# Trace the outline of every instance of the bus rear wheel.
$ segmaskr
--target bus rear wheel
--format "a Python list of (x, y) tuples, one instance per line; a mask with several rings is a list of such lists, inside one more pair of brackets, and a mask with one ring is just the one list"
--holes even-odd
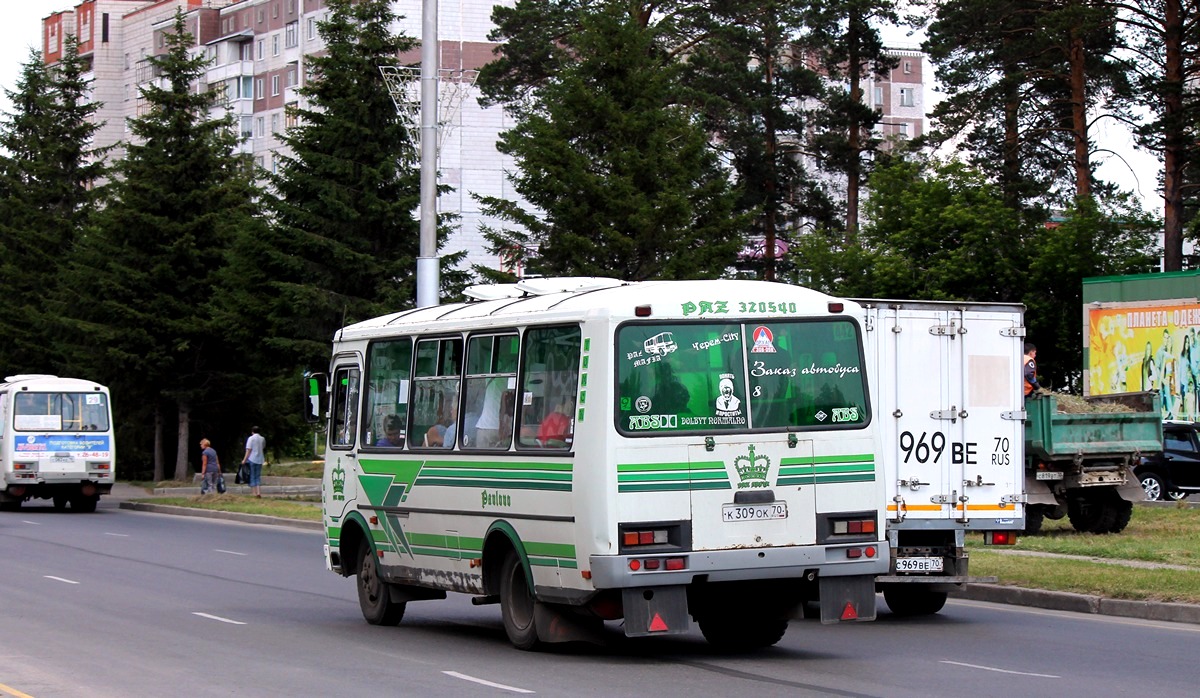
[(99, 495), (87, 496), (80, 494), (72, 498), (70, 502), (72, 510), (78, 513), (91, 513), (96, 511)]
[(370, 545), (363, 543), (360, 557), (357, 578), (357, 587), (360, 607), (366, 621), (373, 625), (397, 625), (402, 619), (406, 609), (406, 603), (393, 601), (390, 596), (390, 585), (379, 576), (377, 564)]
[(506, 633), (511, 643), (518, 649), (528, 651), (538, 648), (539, 640), (534, 619), (535, 600), (524, 568), (516, 551), (510, 551), (505, 558), (501, 569), (500, 590), (502, 617)]
[(885, 586), (883, 590), (884, 599), (894, 615), (901, 616), (918, 616), (935, 614), (943, 608), (947, 599), (947, 592), (939, 592), (926, 589), (914, 583)]
[(789, 618), (784, 614), (773, 613), (747, 614), (737, 614), (718, 611), (714, 613), (702, 615), (697, 621), (702, 633), (707, 641), (713, 646), (727, 651), (742, 652), (773, 646), (781, 640), (786, 632)]

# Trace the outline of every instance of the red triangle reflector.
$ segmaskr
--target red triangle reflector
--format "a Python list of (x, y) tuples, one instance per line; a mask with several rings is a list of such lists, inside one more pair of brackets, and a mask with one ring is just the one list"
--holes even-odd
[(653, 618), (649, 626), (649, 631), (654, 632), (660, 632), (669, 630), (667, 625), (658, 613), (656, 613)]
[(845, 607), (842, 613), (841, 620), (854, 620), (858, 618), (858, 615), (856, 610), (852, 604), (848, 602)]

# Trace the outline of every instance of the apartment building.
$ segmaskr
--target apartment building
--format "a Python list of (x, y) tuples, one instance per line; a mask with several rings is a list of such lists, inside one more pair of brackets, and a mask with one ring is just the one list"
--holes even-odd
[[(122, 157), (121, 143), (131, 138), (126, 121), (146, 109), (138, 89), (158, 77), (148, 58), (165, 51), (165, 34), (171, 30), (177, 9), (186, 13), (188, 32), (195, 38), (194, 52), (210, 59), (201, 89), (219, 89), (235, 118), (242, 138), (239, 148), (266, 171), (277, 171), (282, 151), (281, 133), (293, 124), (292, 107), (307, 107), (298, 91), (306, 79), (308, 57), (325, 49), (316, 26), (328, 11), (324, 0), (78, 0), (74, 8), (51, 14), (43, 20), (43, 56), (49, 64), (61, 59), (65, 35), (78, 35), (81, 55), (89, 67), (94, 98), (103, 105), (96, 118), (103, 123), (95, 145), (116, 146), (109, 157)], [(477, 90), (467, 89), (458, 109), (440, 114), (444, 132), (439, 153), (439, 182), (453, 189), (438, 196), (438, 210), (458, 216), (458, 230), (452, 235), (445, 252), (467, 251), (467, 263), (500, 268), (500, 260), (487, 252), (481, 227), (495, 223), (482, 213), (473, 195), (519, 198), (503, 174), (516, 165), (495, 149), (500, 134), (513, 125), (500, 107), (484, 109), (476, 102)], [(499, 46), (487, 39), (494, 0), (461, 0), (457, 3), (439, 2), (439, 56), (442, 69), (473, 72), (490, 60)], [(923, 128), (923, 63), (917, 51), (900, 51), (901, 64), (885, 79), (872, 82), (866, 94), (884, 111), (883, 135), (904, 138), (919, 136)], [(394, 5), (400, 17), (398, 31), (417, 39), (421, 38), (421, 0), (395, 0)], [(413, 66), (420, 63), (419, 48), (400, 59)]]

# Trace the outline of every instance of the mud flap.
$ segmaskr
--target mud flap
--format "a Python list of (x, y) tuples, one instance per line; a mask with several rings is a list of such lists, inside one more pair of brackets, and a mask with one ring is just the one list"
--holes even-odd
[(536, 601), (534, 607), (534, 620), (539, 641), (549, 643), (559, 643), (580, 641), (603, 645), (602, 629), (604, 623), (599, 618), (583, 616), (554, 605)]
[(629, 637), (672, 635), (684, 634), (688, 631), (690, 623), (688, 613), (686, 586), (627, 588), (622, 590), (625, 635)]
[(875, 577), (868, 575), (857, 576), (819, 577), (819, 585), (821, 621), (824, 625), (846, 621), (871, 621), (876, 619), (876, 608)]

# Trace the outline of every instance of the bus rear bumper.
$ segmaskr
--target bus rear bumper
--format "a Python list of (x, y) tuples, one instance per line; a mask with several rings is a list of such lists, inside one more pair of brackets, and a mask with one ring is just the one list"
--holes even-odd
[[(714, 582), (771, 579), (859, 576), (877, 576), (889, 572), (889, 549), (886, 540), (866, 543), (772, 548), (757, 548), (648, 554), (604, 555), (593, 555), (589, 558), (592, 581), (596, 589), (617, 589), (652, 586), (687, 585), (699, 580)], [(668, 565), (668, 560), (683, 560)]]

